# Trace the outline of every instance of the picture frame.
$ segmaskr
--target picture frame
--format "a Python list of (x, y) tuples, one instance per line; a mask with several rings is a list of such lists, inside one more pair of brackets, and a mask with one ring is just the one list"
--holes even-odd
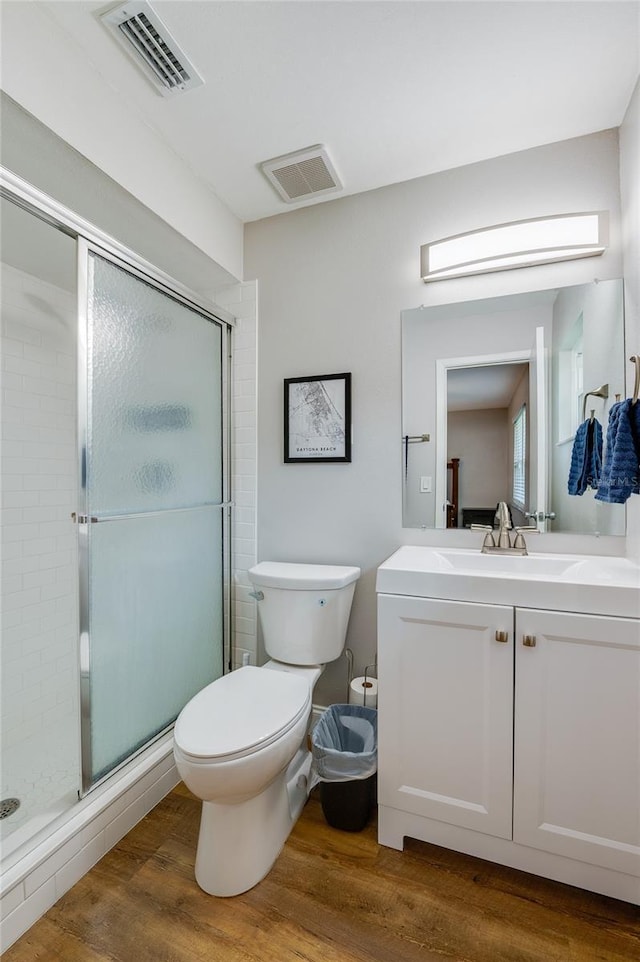
[(284, 463), (351, 463), (351, 373), (335, 374), (289, 378), (284, 380)]

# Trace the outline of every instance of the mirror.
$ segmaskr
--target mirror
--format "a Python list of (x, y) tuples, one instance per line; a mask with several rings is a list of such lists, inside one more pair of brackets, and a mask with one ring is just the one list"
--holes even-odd
[(625, 506), (596, 501), (590, 488), (579, 497), (568, 494), (568, 479), (575, 432), (580, 423), (592, 414), (602, 424), (605, 445), (609, 410), (618, 395), (624, 396), (624, 329), (622, 280), (614, 280), (433, 307), (402, 311), (402, 454), (404, 527), (469, 527), (471, 523), (492, 524), (497, 502), (507, 501), (515, 524), (536, 524), (540, 531), (625, 535)]

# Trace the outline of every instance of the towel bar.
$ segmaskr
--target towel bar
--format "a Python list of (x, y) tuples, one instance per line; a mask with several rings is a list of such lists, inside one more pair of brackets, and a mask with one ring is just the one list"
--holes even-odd
[(635, 379), (632, 400), (632, 404), (636, 404), (638, 400), (640, 391), (640, 355), (631, 355), (630, 361), (635, 364)]
[(584, 421), (586, 416), (586, 404), (589, 396), (600, 397), (606, 399), (609, 395), (609, 384), (603, 384), (596, 390), (587, 392), (584, 396), (583, 403), (582, 421)]

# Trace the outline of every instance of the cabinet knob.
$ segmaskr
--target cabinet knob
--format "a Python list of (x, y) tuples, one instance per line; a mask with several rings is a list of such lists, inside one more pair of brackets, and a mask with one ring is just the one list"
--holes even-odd
[(536, 637), (532, 635), (524, 635), (522, 643), (524, 647), (536, 647)]
[(509, 635), (507, 631), (501, 630), (496, 630), (495, 635), (495, 641), (504, 643), (508, 642)]

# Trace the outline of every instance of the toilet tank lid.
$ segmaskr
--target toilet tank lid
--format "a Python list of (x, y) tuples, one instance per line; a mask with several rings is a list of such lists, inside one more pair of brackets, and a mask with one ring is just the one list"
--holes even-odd
[(261, 562), (248, 570), (248, 575), (252, 584), (268, 587), (283, 588), (293, 590), (325, 590), (342, 588), (354, 582), (360, 577), (361, 571), (359, 567), (349, 566), (297, 563)]

